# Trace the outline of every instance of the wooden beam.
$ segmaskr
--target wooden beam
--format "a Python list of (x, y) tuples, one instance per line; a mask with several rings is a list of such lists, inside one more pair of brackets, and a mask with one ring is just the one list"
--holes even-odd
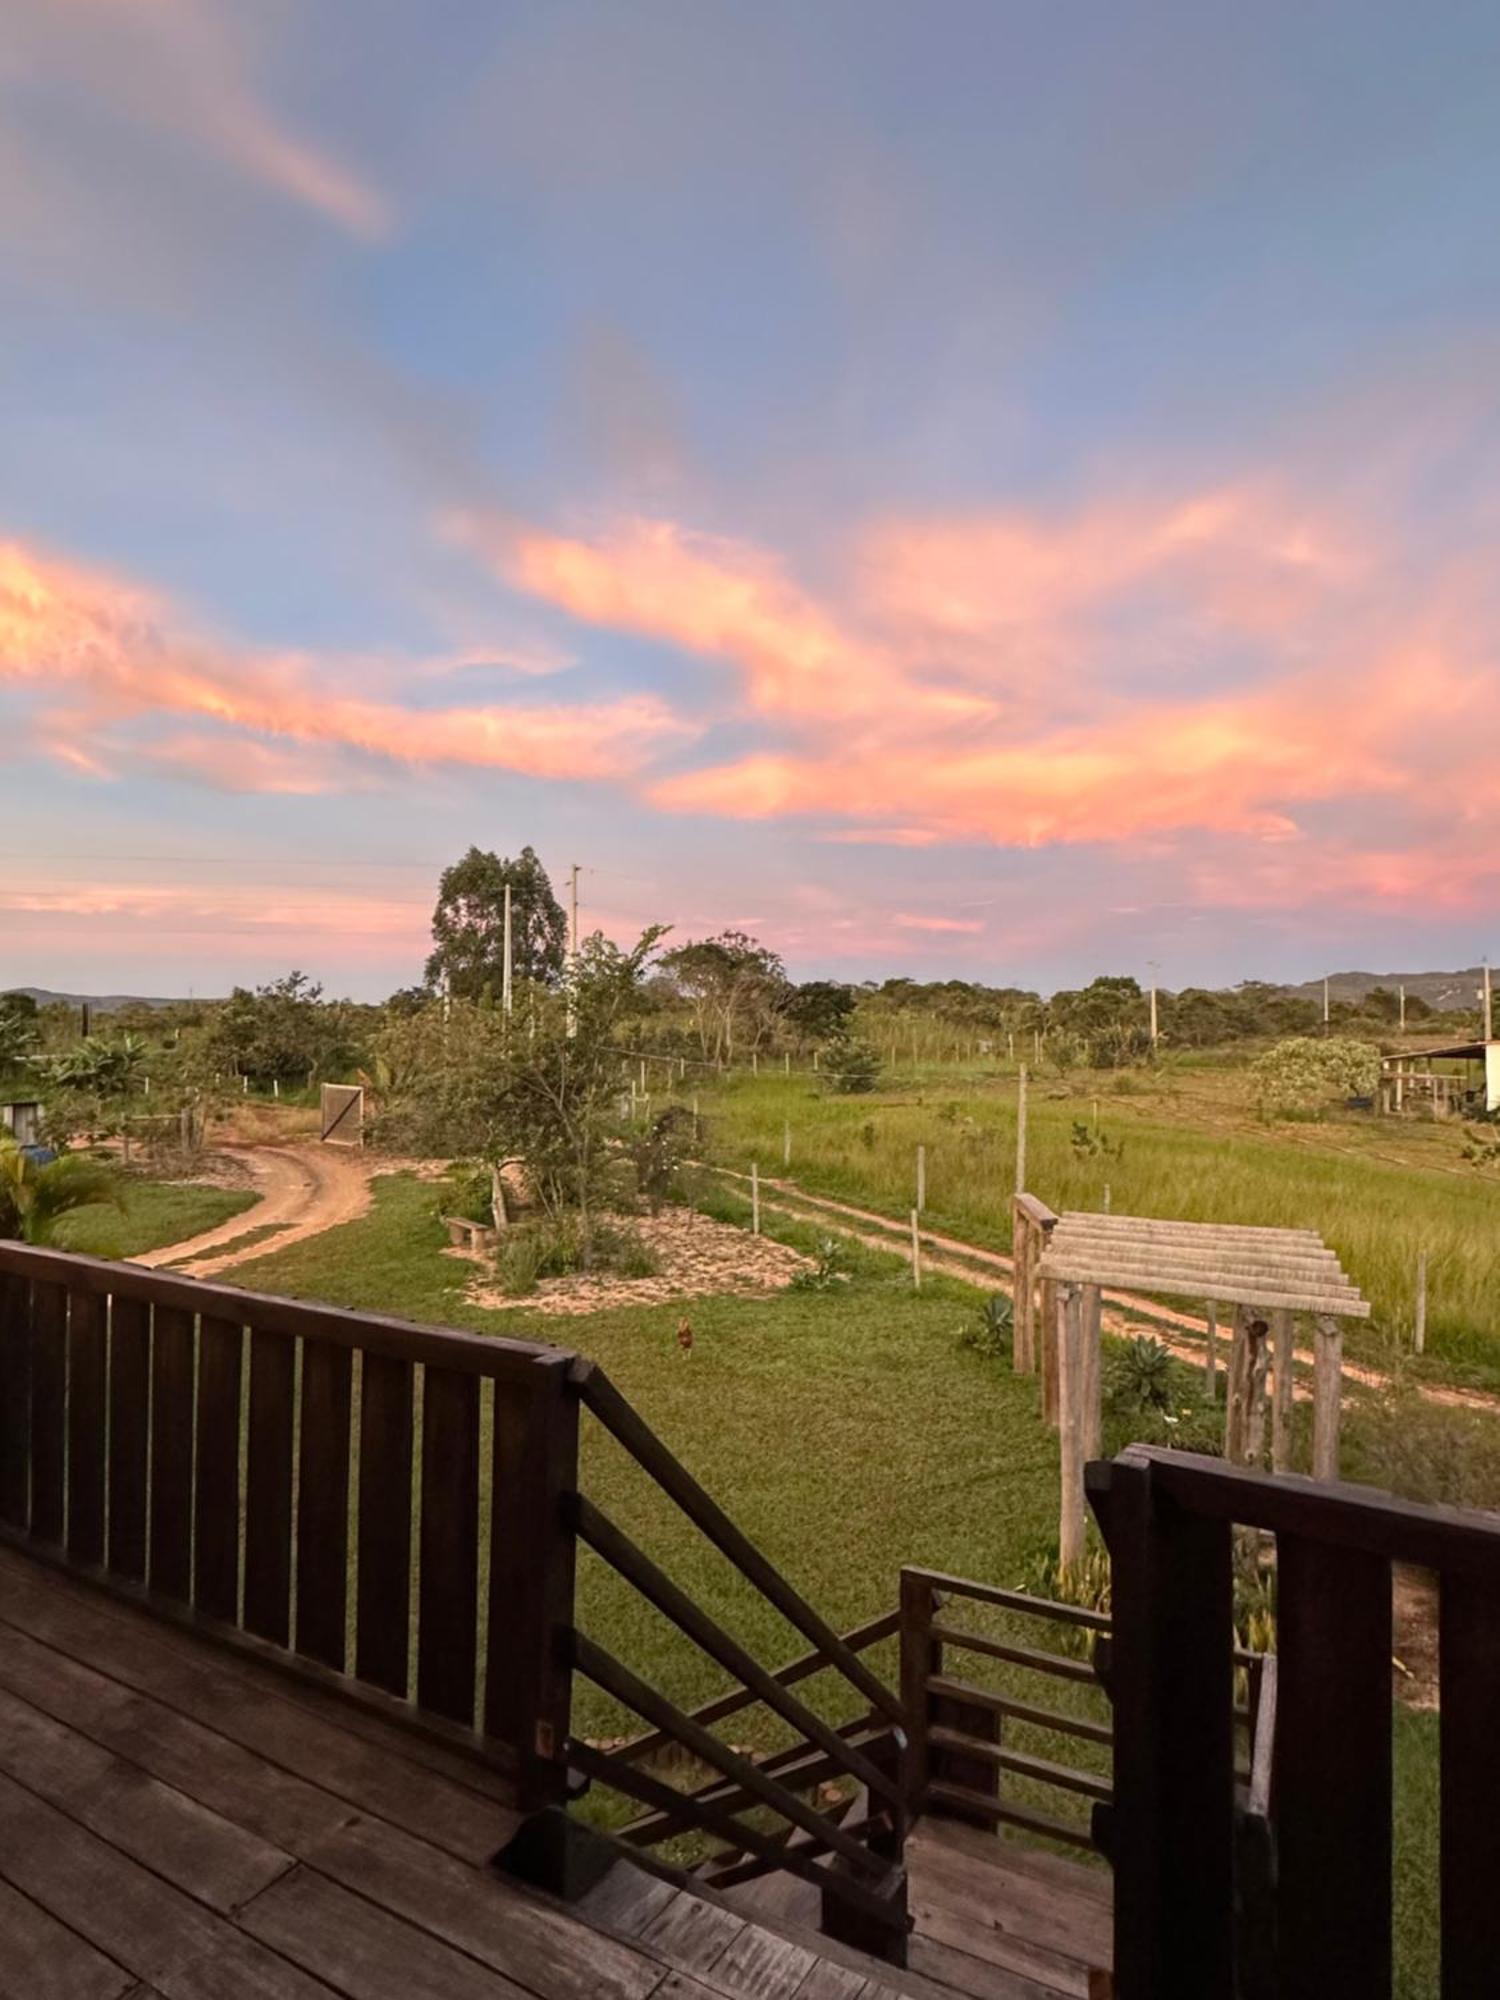
[(1339, 1445), (1341, 1413), (1342, 1329), (1337, 1319), (1325, 1314), (1316, 1319), (1314, 1345), (1314, 1416), (1313, 1473), (1317, 1479), (1333, 1481), (1339, 1477)]

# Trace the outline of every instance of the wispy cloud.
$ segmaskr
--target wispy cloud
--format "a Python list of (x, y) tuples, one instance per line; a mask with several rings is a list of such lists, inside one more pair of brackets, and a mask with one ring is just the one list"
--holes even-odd
[(391, 205), (366, 176), (276, 112), (258, 79), (256, 51), (246, 37), (254, 15), (214, 0), (22, 0), (7, 16), (8, 59), (0, 69), (0, 96), (8, 83), (25, 89), (56, 82), (95, 93), (111, 119), (125, 119), (140, 134), (184, 144), (250, 182), (366, 241), (377, 241), (391, 228)]
[[(546, 778), (619, 779), (636, 772), (661, 748), (687, 740), (693, 732), (659, 697), (641, 691), (584, 704), (489, 704), (431, 709), (347, 692), (334, 662), (265, 653), (204, 638), (167, 604), (136, 586), (12, 543), (0, 546), (0, 680), (29, 697), (38, 745), (78, 767), (100, 775), (140, 760), (236, 789), (311, 790), (340, 788), (338, 772), (322, 759), (332, 752), (403, 765), (455, 765), (513, 771)], [(213, 728), (159, 739), (149, 729), (185, 717)]]

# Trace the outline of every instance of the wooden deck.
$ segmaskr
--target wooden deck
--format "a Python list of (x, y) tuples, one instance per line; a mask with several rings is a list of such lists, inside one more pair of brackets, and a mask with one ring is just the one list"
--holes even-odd
[(499, 1780), (466, 1756), (374, 1716), (344, 1699), (139, 1611), (11, 1548), (0, 1546), (0, 2000), (522, 2000), (888, 2000), (899, 1994), (918, 2000), (1041, 2000), (1089, 1993), (1084, 1962), (1107, 1947), (1106, 1880), (1035, 1856), (998, 1876), (990, 1862), (1004, 1844), (956, 1828), (928, 1826), (913, 1839), (918, 1925), (910, 1972), (879, 1968), (783, 1918), (757, 1918), (620, 1865), (576, 1912), (501, 1878), (488, 1864), (516, 1825)]

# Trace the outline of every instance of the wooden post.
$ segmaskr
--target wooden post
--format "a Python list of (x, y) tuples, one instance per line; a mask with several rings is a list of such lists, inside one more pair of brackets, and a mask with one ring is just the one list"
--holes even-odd
[(1068, 1282), (1060, 1287), (1059, 1309), (1058, 1362), (1060, 1459), (1059, 1566), (1066, 1572), (1081, 1560), (1084, 1549), (1085, 1509), (1083, 1479), (1085, 1457), (1083, 1437), (1083, 1287)]
[(1043, 1419), (1051, 1427), (1056, 1429), (1059, 1421), (1058, 1379), (1059, 1324), (1060, 1311), (1059, 1289), (1055, 1280), (1042, 1280), (1040, 1287), (1039, 1311), (1041, 1395)]
[(1233, 1463), (1248, 1464), (1259, 1460), (1264, 1441), (1266, 1368), (1268, 1359), (1265, 1321), (1257, 1318), (1251, 1309), (1240, 1304), (1235, 1310), (1226, 1402), (1225, 1456)]
[(1209, 1299), (1206, 1303), (1206, 1393), (1211, 1401), (1216, 1398), (1217, 1345), (1217, 1302)]
[(1023, 1064), (1018, 1071), (1016, 1161), (1015, 1193), (1025, 1192), (1026, 1182), (1027, 1070)]
[(783, 1168), (789, 1168), (792, 1155), (792, 1142), (790, 1121), (786, 1120), (784, 1124), (783, 1143)]
[(1082, 1386), (1082, 1452), (1085, 1462), (1099, 1456), (1102, 1440), (1102, 1327), (1101, 1290), (1096, 1284), (1083, 1287), (1081, 1309), (1082, 1347), (1080, 1370)]
[(1341, 1410), (1342, 1326), (1337, 1318), (1319, 1314), (1314, 1323), (1314, 1410), (1313, 1477), (1334, 1482), (1339, 1477), (1339, 1445)]
[(913, 1208), (910, 1213), (911, 1243), (911, 1262), (914, 1289), (921, 1289), (921, 1267), (919, 1217), (917, 1209)]
[(784, 1053), (784, 1073), (789, 1076), (791, 1071), (790, 1056), (790, 1051)]
[(1285, 1472), (1291, 1468), (1291, 1427), (1294, 1387), (1294, 1320), (1291, 1310), (1282, 1308), (1273, 1311), (1271, 1323), (1273, 1354), (1272, 1466), (1274, 1472)]
[(925, 1208), (926, 1175), (925, 1164), (925, 1146), (919, 1143), (916, 1149), (916, 1211), (920, 1214)]
[(1013, 1202), (1012, 1281), (1013, 1314), (1012, 1335), (1013, 1372), (1021, 1374), (1033, 1373), (1035, 1366), (1035, 1326), (1034, 1231), (1019, 1202)]
[(752, 1233), (758, 1236), (760, 1232), (760, 1203), (758, 1169), (758, 1164), (752, 1161), (751, 1173)]
[(1428, 1292), (1428, 1257), (1425, 1249), (1418, 1253), (1413, 1329), (1413, 1351), (1420, 1356), (1425, 1350)]
[(1270, 1357), (1269, 1327), (1267, 1321), (1257, 1316), (1251, 1316), (1248, 1323), (1251, 1348), (1250, 1382), (1246, 1424), (1246, 1454), (1248, 1463), (1260, 1465), (1264, 1459), (1267, 1406), (1267, 1380)]

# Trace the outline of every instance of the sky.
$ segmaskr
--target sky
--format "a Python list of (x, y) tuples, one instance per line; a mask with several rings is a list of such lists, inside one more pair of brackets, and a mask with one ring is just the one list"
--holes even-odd
[(1473, 962), (1500, 942), (1500, 8), (1480, 4), (1205, 0), (595, 0), (7, 0), (0, 8), (0, 984), (206, 995), (303, 966), (334, 991), (375, 999), (419, 976), (438, 871), (468, 846), (538, 850), (558, 881), (578, 862), (583, 928), (754, 931), (801, 977), (957, 976), (1050, 989), (1111, 970), (1176, 985)]

